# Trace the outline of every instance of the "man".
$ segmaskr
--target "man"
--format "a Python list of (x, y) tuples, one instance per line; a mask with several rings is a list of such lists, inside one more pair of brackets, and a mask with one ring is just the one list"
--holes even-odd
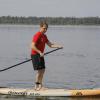
[(45, 34), (48, 28), (48, 24), (45, 22), (41, 22), (40, 25), (39, 33), (38, 31), (33, 37), (31, 45), (31, 56), (34, 70), (36, 70), (37, 71), (35, 85), (35, 90), (39, 90), (43, 88), (42, 85), (43, 76), (45, 71), (45, 67), (44, 54), (45, 45), (46, 43), (49, 47), (54, 48), (61, 48), (61, 46), (50, 42), (47, 37), (46, 34)]

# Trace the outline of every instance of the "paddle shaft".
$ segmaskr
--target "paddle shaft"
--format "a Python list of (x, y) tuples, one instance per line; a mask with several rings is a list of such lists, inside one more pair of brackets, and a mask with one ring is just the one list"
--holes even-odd
[[(26, 60), (22, 62), (9, 67), (5, 68), (1, 70), (0, 71), (1, 72), (2, 72), (15, 67), (24, 63), (31, 61), (33, 59), (29, 59), (27, 60)], [(44, 55), (46, 55), (53, 52), (58, 50), (63, 48), (58, 48), (56, 49), (55, 49), (51, 51), (45, 53)]]

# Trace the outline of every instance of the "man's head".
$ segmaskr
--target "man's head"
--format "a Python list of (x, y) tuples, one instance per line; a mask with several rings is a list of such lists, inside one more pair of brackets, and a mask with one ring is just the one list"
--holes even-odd
[(45, 22), (41, 22), (40, 25), (40, 32), (45, 33), (46, 32), (48, 28), (48, 24)]

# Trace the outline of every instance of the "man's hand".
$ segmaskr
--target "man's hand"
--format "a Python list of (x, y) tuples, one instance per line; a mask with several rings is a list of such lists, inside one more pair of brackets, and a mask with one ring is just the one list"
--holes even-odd
[(57, 45), (57, 48), (63, 48), (63, 46), (59, 45)]
[(39, 53), (42, 58), (44, 55), (44, 53), (40, 53), (42, 52)]

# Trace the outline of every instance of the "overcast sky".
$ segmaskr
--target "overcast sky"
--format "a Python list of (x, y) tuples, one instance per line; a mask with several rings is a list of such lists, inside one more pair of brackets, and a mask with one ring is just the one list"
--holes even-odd
[(29, 16), (46, 17), (50, 17), (48, 16), (53, 17), (80, 17), (99, 16), (100, 18), (100, 0), (0, 0), (0, 16), (9, 16), (7, 15), (14, 16)]

